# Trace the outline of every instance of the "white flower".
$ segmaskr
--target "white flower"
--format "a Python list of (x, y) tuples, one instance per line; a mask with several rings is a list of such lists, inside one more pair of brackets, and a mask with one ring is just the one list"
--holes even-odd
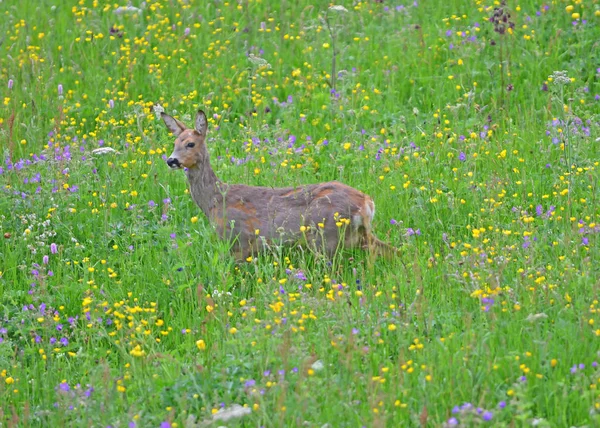
[(238, 404), (234, 404), (227, 408), (222, 408), (216, 413), (212, 417), (213, 421), (217, 421), (217, 420), (225, 422), (235, 418), (239, 418), (251, 414), (252, 410), (248, 407), (244, 407)]
[(158, 103), (153, 106), (153, 111), (155, 114), (157, 119), (160, 119), (161, 117), (161, 113), (162, 113), (166, 110)]
[(141, 9), (130, 5), (123, 7), (122, 6), (117, 8), (113, 11), (113, 13), (119, 15), (128, 14), (132, 14), (141, 13), (142, 11)]
[(334, 5), (329, 7), (329, 10), (331, 10), (339, 12), (348, 12), (348, 11), (344, 6), (338, 5)]
[(568, 76), (567, 71), (556, 71), (550, 75), (548, 79), (552, 79), (552, 82), (557, 85), (567, 85), (571, 83), (571, 81), (569, 77)]
[(530, 314), (526, 319), (526, 321), (530, 322), (534, 322), (538, 320), (539, 319), (544, 319), (549, 317), (544, 313), (539, 313), (537, 314)]
[(315, 371), (319, 371), (324, 369), (324, 363), (320, 360), (316, 360), (311, 366), (311, 368)]
[(99, 148), (92, 150), (92, 154), (99, 155), (101, 155), (111, 153), (119, 153), (114, 149), (110, 147), (103, 147)]
[(265, 59), (258, 57), (251, 53), (248, 57), (249, 61), (256, 65), (260, 67), (264, 67), (271, 68), (271, 66)]

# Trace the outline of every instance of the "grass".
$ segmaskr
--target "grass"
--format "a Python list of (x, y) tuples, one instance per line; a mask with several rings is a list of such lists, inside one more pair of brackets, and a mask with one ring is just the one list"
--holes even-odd
[[(508, 18), (504, 31), (489, 20), (498, 4), (479, 1), (343, 3), (347, 11), (307, 0), (223, 2), (149, 0), (139, 11), (91, 0), (73, 3), (26, 0), (0, 3), (0, 140), (2, 155), (0, 182), (0, 424), (8, 426), (168, 426), (223, 425), (213, 415), (228, 415), (237, 403), (246, 414), (228, 422), (232, 426), (422, 426), (486, 424), (492, 426), (592, 426), (600, 423), (598, 281), (600, 276), (599, 211), (600, 1), (511, 2), (496, 14)], [(174, 140), (152, 110), (155, 103), (190, 125), (197, 108), (209, 112), (209, 146), (215, 171), (225, 181), (259, 185), (295, 185), (336, 179), (364, 191), (376, 200), (375, 230), (379, 237), (402, 248), (402, 257), (369, 265), (364, 252), (340, 253), (331, 262), (293, 249), (277, 249), (238, 266), (191, 199), (183, 173), (169, 170), (164, 161)], [(93, 154), (98, 147), (111, 147), (115, 153)]]

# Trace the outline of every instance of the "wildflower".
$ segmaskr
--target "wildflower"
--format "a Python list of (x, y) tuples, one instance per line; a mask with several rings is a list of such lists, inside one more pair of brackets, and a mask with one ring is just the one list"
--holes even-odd
[(12, 79), (9, 79), (8, 84), (8, 88), (9, 90), (13, 88), (13, 85), (14, 83)]
[(202, 351), (206, 349), (206, 344), (204, 340), (202, 339), (201, 339), (196, 342), (196, 347), (197, 345), (198, 349)]
[(568, 76), (567, 72), (565, 71), (556, 71), (550, 75), (548, 79), (552, 81), (555, 85), (560, 86), (562, 86), (567, 85), (571, 83), (571, 79)]
[(57, 89), (59, 97), (60, 96), (64, 95), (63, 94), (63, 85), (61, 84), (59, 84)]

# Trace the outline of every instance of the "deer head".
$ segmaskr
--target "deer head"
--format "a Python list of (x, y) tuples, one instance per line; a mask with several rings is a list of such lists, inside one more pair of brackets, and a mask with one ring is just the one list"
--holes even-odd
[(173, 169), (185, 167), (189, 169), (199, 164), (202, 164), (208, 154), (205, 143), (206, 134), (208, 125), (205, 113), (201, 109), (197, 113), (195, 121), (195, 129), (190, 129), (184, 124), (178, 120), (162, 112), (161, 117), (171, 132), (177, 137), (174, 144), (174, 151), (167, 160), (167, 165)]

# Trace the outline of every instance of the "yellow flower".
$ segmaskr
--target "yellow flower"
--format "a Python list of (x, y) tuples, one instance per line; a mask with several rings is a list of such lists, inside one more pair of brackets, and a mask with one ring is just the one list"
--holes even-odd
[(196, 341), (196, 345), (198, 348), (198, 349), (202, 351), (206, 349), (206, 344), (204, 340), (203, 339), (199, 339), (201, 340)]
[(395, 331), (397, 328), (398, 327), (394, 324), (389, 324), (388, 326), (388, 330), (391, 331)]
[(5, 383), (8, 385), (10, 385), (14, 383), (14, 381), (13, 377), (10, 377), (10, 376), (5, 379)]
[(198, 217), (197, 216), (193, 216), (191, 219), (192, 224), (193, 223), (196, 223), (198, 221)]
[(234, 327), (233, 327), (228, 331), (232, 334), (235, 334), (239, 331)]

